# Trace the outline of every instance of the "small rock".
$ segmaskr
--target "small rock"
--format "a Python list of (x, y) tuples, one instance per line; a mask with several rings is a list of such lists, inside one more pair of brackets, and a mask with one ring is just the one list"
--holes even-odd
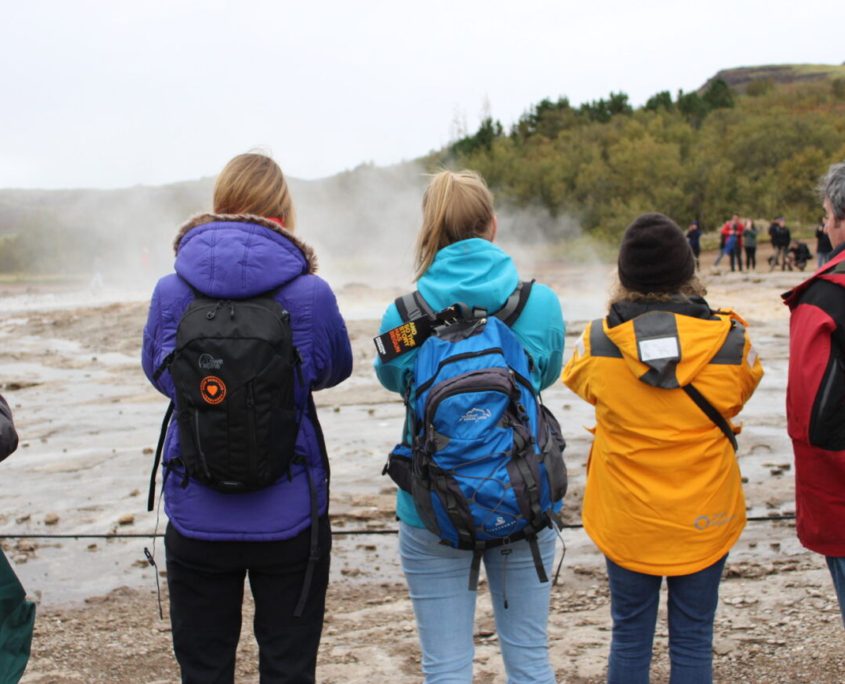
[(133, 489), (130, 493), (129, 496), (132, 497), (137, 497), (140, 493), (141, 492), (137, 489)]
[(47, 513), (44, 519), (44, 524), (49, 526), (56, 525), (59, 521), (59, 515), (55, 513)]
[(125, 514), (120, 516), (118, 520), (118, 524), (123, 526), (130, 525), (134, 523), (134, 514)]
[(155, 451), (150, 447), (145, 447), (142, 451), (143, 454), (146, 455), (152, 454)]
[(88, 551), (95, 551), (98, 549), (98, 545), (95, 543), (91, 543), (86, 547)]
[(25, 515), (17, 517), (15, 520), (17, 524), (23, 524), (21, 523), (27, 522), (31, 519), (31, 515), (29, 514), (25, 514)]

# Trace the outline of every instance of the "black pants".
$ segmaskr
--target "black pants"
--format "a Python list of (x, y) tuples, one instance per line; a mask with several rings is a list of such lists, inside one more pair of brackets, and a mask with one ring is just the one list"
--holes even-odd
[(751, 246), (753, 247), (745, 246), (746, 260), (746, 270), (756, 269), (756, 246)]
[(181, 669), (183, 684), (232, 684), (234, 680), (235, 658), (241, 627), (244, 580), (248, 576), (255, 604), (254, 632), (259, 646), (259, 670), (261, 684), (312, 684), (315, 680), (316, 658), (322, 630), (330, 561), (331, 534), (328, 517), (320, 519), (320, 555), (302, 617), (292, 617), (301, 592), (310, 549), (310, 529), (289, 540), (272, 542), (212, 542), (187, 538), (168, 525), (165, 538), (167, 572), (174, 653)]
[(735, 246), (729, 254), (731, 271), (735, 271), (735, 265), (741, 273), (742, 269), (742, 256), (741, 247)]

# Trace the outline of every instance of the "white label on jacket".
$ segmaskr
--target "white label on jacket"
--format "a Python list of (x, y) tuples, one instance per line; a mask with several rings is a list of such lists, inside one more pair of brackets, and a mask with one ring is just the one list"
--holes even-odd
[(747, 357), (747, 363), (750, 368), (753, 368), (755, 363), (758, 356), (757, 352), (752, 345), (749, 349)]
[(659, 359), (675, 359), (679, 358), (679, 349), (677, 337), (667, 337), (638, 341), (640, 360), (643, 362)]

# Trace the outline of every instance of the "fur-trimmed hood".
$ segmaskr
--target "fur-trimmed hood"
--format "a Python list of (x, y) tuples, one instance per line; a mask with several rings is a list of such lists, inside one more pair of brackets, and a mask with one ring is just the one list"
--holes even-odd
[(250, 297), (279, 287), (299, 276), (315, 273), (317, 268), (315, 251), (291, 233), (272, 221), (262, 217), (251, 215), (219, 215), (207, 213), (192, 218), (181, 227), (174, 242), (176, 257), (175, 269), (191, 286), (209, 296), (238, 299)]

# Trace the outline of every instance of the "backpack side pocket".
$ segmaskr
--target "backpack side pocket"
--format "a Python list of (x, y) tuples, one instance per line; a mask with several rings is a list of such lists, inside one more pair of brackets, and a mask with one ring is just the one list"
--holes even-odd
[(542, 462), (545, 466), (550, 485), (552, 502), (557, 502), (565, 496), (568, 486), (568, 479), (563, 455), (566, 445), (558, 421), (548, 408), (540, 402), (539, 407), (538, 422)]

